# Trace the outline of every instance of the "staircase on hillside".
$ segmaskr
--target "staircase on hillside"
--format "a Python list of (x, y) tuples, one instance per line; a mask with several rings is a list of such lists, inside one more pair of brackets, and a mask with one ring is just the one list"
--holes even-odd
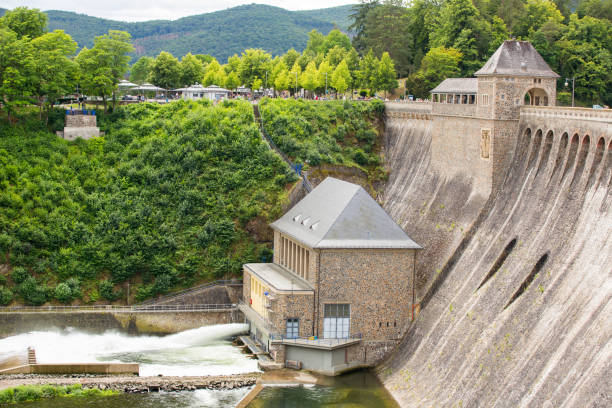
[(309, 181), (307, 175), (301, 171), (301, 165), (296, 165), (284, 154), (272, 140), (266, 132), (263, 124), (263, 120), (261, 117), (258, 105), (253, 103), (253, 110), (255, 121), (259, 127), (261, 136), (263, 140), (267, 142), (270, 148), (276, 152), (291, 168), (300, 178), (302, 178), (304, 188), (305, 188), (308, 193), (313, 189), (312, 185)]

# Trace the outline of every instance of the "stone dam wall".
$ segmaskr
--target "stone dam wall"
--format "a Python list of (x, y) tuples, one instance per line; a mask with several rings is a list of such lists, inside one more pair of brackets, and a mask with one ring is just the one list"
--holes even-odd
[(512, 159), (499, 189), (486, 196), (478, 193), (467, 163), (465, 173), (441, 174), (432, 163), (432, 120), (389, 116), (386, 124), (387, 160), (391, 171), (384, 195), (384, 207), (412, 238), (425, 247), (419, 256), (417, 268), (418, 299), (422, 308), (415, 322), (409, 325), (398, 349), (377, 370), (385, 385), (403, 407), (598, 407), (612, 406), (612, 250), (612, 115), (609, 111), (552, 108), (522, 108), (519, 130), (512, 148)]
[(72, 327), (82, 329), (90, 332), (101, 333), (108, 330), (114, 330), (126, 332), (133, 334), (152, 334), (163, 335), (216, 324), (241, 323), (245, 320), (241, 312), (236, 309), (195, 312), (188, 311), (184, 312), (167, 311), (162, 313), (158, 312), (140, 312), (134, 313), (112, 312), (24, 312), (0, 313), (0, 338), (30, 331)]

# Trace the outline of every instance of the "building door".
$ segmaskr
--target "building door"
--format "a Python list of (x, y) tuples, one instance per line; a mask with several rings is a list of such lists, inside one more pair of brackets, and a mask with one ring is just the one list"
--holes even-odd
[(286, 333), (286, 337), (291, 339), (298, 338), (299, 336), (299, 319), (295, 318), (294, 318), (287, 319)]
[(324, 304), (324, 338), (348, 338), (350, 331), (350, 304)]

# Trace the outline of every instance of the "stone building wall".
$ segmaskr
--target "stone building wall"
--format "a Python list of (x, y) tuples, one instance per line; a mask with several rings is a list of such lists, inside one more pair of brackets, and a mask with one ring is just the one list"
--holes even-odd
[(313, 294), (304, 294), (286, 295), (277, 295), (277, 300), (273, 302), (273, 313), (269, 314), (271, 325), (276, 328), (277, 334), (286, 335), (286, 319), (291, 318), (299, 318), (299, 337), (307, 337), (313, 335), (313, 306), (314, 308)]
[(96, 115), (65, 115), (65, 127), (96, 127), (97, 125)]
[(414, 250), (360, 249), (340, 249), (336, 250), (321, 250), (321, 278), (319, 286), (318, 313), (318, 336), (323, 337), (324, 304), (350, 303), (350, 335), (361, 333), (365, 341), (386, 341), (399, 338), (405, 323), (410, 319), (411, 304), (412, 276)]

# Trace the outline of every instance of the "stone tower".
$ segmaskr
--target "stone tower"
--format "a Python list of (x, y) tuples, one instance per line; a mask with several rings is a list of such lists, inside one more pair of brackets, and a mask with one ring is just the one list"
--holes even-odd
[(475, 190), (486, 197), (500, 186), (510, 162), (518, 135), (521, 106), (554, 106), (556, 102), (556, 81), (559, 76), (553, 72), (541, 56), (529, 42), (511, 40), (503, 43), (481, 69), (475, 73), (476, 78), (447, 78), (432, 91), (432, 157), (435, 163), (445, 163), (437, 169), (448, 178), (468, 176), (472, 181)]
[(478, 117), (502, 120), (519, 120), (520, 105), (551, 106), (556, 106), (556, 80), (560, 77), (548, 65), (530, 42), (510, 40), (504, 42), (491, 57), (483, 67), (474, 74), (478, 79)]
[(506, 170), (510, 163), (512, 152), (519, 129), (520, 108), (525, 105), (542, 106), (556, 106), (556, 82), (559, 77), (548, 65), (530, 42), (511, 40), (503, 43), (480, 70), (474, 73), (478, 80), (477, 103), (477, 115), (481, 120), (481, 157), (489, 156), (491, 160), (491, 178), (493, 190), (500, 185)]

